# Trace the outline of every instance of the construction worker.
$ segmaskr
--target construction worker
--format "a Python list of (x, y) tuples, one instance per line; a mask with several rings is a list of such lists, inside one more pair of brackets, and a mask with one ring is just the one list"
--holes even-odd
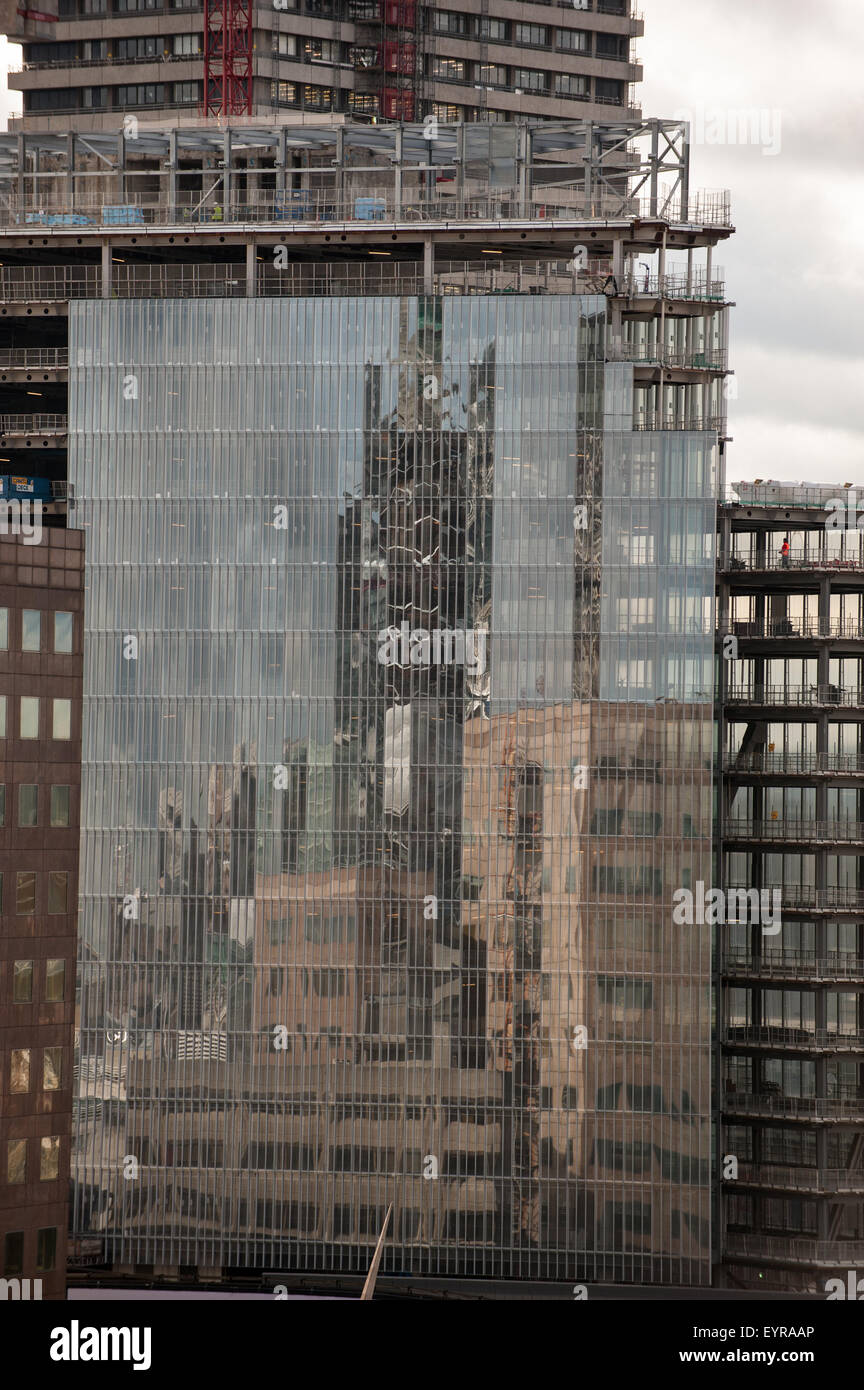
[(222, 207), (219, 203), (215, 203), (212, 209), (211, 220), (215, 222), (221, 222), (223, 219), (223, 211)]
[(788, 536), (785, 536), (780, 550), (781, 560), (782, 567), (787, 568), (789, 567), (790, 547)]

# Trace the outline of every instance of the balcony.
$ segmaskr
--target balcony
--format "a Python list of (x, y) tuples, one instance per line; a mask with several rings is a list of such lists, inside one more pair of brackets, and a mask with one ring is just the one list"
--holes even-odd
[[(670, 201), (600, 191), (586, 198), (583, 189), (536, 186), (528, 198), (517, 188), (486, 189), (475, 194), (458, 193), (455, 183), (443, 184), (433, 198), (407, 191), (397, 200), (394, 186), (355, 186), (351, 197), (339, 199), (335, 191), (315, 189), (297, 191), (297, 196), (276, 191), (253, 198), (232, 197), (226, 206), (220, 200), (220, 226), (291, 222), (306, 226), (376, 221), (387, 224), (412, 223), (530, 221), (581, 223), (621, 218), (726, 228), (732, 224), (728, 192), (696, 193), (689, 198), (686, 209)], [(74, 206), (58, 205), (16, 207), (5, 205), (0, 211), (0, 226), (43, 225), (112, 225), (111, 219), (103, 218), (103, 201), (89, 201), (83, 193)], [(156, 198), (134, 204), (141, 224), (156, 226), (178, 226), (212, 221), (212, 208), (197, 209), (197, 197), (180, 204)], [(373, 220), (366, 209), (369, 199), (375, 199), (376, 212)], [(442, 171), (453, 173), (456, 166), (441, 165)], [(686, 289), (686, 276), (677, 278)]]
[(38, 443), (43, 447), (60, 447), (67, 434), (68, 420), (66, 415), (54, 414), (10, 414), (0, 416), (0, 446), (7, 448), (31, 448)]
[(728, 1189), (744, 1187), (812, 1193), (814, 1195), (831, 1194), (864, 1195), (864, 1170), (857, 1174), (845, 1169), (816, 1169), (766, 1163), (743, 1163), (739, 1165), (737, 1180), (726, 1183)]
[(864, 774), (864, 752), (846, 753), (775, 752), (758, 749), (743, 753), (723, 753), (723, 771), (728, 773), (803, 776), (822, 774)]
[(723, 975), (731, 979), (776, 980), (807, 980), (813, 983), (829, 983), (864, 980), (864, 960), (848, 954), (837, 954), (819, 959), (809, 952), (765, 950), (761, 956), (754, 956), (750, 951), (727, 948), (723, 953), (721, 970)]
[(864, 1030), (842, 1033), (824, 1029), (763, 1025), (750, 1025), (725, 1028), (723, 1034), (723, 1041), (726, 1046), (756, 1048), (771, 1051), (789, 1051), (814, 1053), (856, 1053), (864, 1051)]
[[(779, 546), (782, 542), (782, 537), (772, 537), (772, 545), (777, 549), (758, 558), (734, 556), (719, 559), (718, 566), (722, 573), (734, 574), (749, 573), (758, 574), (781, 571), (786, 572), (794, 571), (843, 573), (864, 571), (864, 549), (859, 549), (858, 558), (814, 553), (807, 548), (791, 549), (787, 557), (779, 555)], [(846, 535), (847, 544), (850, 538)]]
[[(762, 885), (762, 891), (772, 894), (776, 892), (780, 895), (783, 909), (822, 911), (858, 911), (864, 909), (864, 889), (842, 886), (819, 888), (809, 884), (769, 884)], [(726, 884), (726, 893), (756, 891), (753, 885)]]
[(725, 692), (724, 701), (726, 705), (753, 705), (778, 707), (787, 706), (836, 706), (856, 708), (864, 705), (864, 691), (831, 684), (799, 687), (791, 686), (768, 686), (755, 683), (748, 685), (732, 687)]
[(789, 1120), (820, 1124), (825, 1123), (864, 1124), (864, 1095), (846, 1094), (828, 1098), (816, 1097), (799, 1097), (727, 1091), (723, 1095), (721, 1105), (722, 1112), (728, 1116), (771, 1119), (782, 1118)]
[(859, 618), (825, 618), (800, 616), (776, 618), (733, 620), (722, 635), (731, 635), (741, 638), (772, 639), (819, 639), (830, 638), (852, 640), (864, 640), (864, 622)]
[(607, 352), (607, 359), (614, 361), (620, 361), (679, 370), (705, 370), (717, 372), (724, 372), (728, 370), (728, 353), (724, 350), (695, 351), (690, 353), (678, 352), (665, 352), (656, 344), (643, 344), (626, 343), (613, 345)]
[(785, 841), (796, 844), (827, 843), (864, 843), (864, 823), (854, 821), (802, 820), (753, 820), (744, 818), (727, 820), (721, 832), (725, 841)]
[(811, 1267), (852, 1269), (864, 1259), (864, 1241), (827, 1241), (795, 1236), (791, 1237), (727, 1233), (723, 1242), (726, 1259), (750, 1259), (758, 1263), (786, 1265), (799, 1264)]

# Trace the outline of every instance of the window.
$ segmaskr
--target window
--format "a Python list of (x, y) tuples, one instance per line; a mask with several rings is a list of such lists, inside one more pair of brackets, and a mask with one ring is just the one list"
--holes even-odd
[(506, 41), (508, 36), (508, 25), (506, 21), (484, 17), (476, 19), (476, 31), (479, 38), (491, 41)]
[(116, 90), (116, 107), (140, 106), (158, 104), (164, 104), (165, 94), (164, 84), (120, 85)]
[(62, 1048), (58, 1047), (43, 1048), (43, 1070), (42, 1089), (48, 1091), (61, 1090), (62, 1076)]
[(8, 608), (0, 608), (0, 650), (8, 650)]
[(578, 99), (584, 99), (588, 97), (589, 91), (588, 79), (584, 76), (569, 74), (556, 74), (555, 79), (554, 90), (556, 95)]
[(432, 62), (432, 68), (431, 75), (436, 78), (454, 81), (465, 81), (465, 64), (463, 60), (443, 57), (433, 57)]
[(108, 96), (107, 98), (108, 88), (103, 86), (101, 87), (85, 87), (81, 89), (81, 105), (85, 108), (105, 108), (107, 105)]
[(507, 69), (505, 65), (495, 64), (476, 64), (475, 69), (475, 81), (486, 86), (507, 87)]
[(0, 784), (0, 827), (5, 826), (6, 785), (5, 784)]
[(49, 1181), (56, 1180), (59, 1176), (60, 1140), (58, 1136), (41, 1137), (40, 1144), (40, 1181)]
[(15, 960), (13, 971), (13, 1002), (32, 1002), (33, 975), (33, 960)]
[(514, 42), (521, 46), (548, 46), (548, 29), (544, 26), (532, 24), (516, 23), (514, 27)]
[(16, 873), (16, 915), (28, 915), (35, 912), (36, 885), (36, 872), (25, 871)]
[(620, 80), (601, 78), (597, 77), (595, 81), (595, 100), (610, 104), (623, 104), (623, 84)]
[(53, 707), (52, 724), (52, 738), (57, 739), (71, 739), (71, 699), (54, 699), (52, 703)]
[(297, 52), (297, 37), (292, 34), (279, 33), (278, 35), (274, 35), (273, 51), (283, 56), (295, 56)]
[(119, 60), (128, 59), (142, 59), (153, 58), (160, 55), (162, 50), (162, 40), (154, 36), (123, 38), (115, 40), (115, 46), (114, 57)]
[(305, 40), (304, 49), (304, 56), (306, 61), (317, 60), (336, 63), (340, 62), (340, 44), (335, 41), (313, 38)]
[(26, 1155), (27, 1143), (26, 1139), (15, 1139), (7, 1141), (7, 1184), (23, 1184), (26, 1180)]
[(20, 701), (20, 738), (25, 739), (36, 739), (39, 735), (39, 698), (21, 696)]
[(622, 35), (597, 33), (596, 38), (595, 57), (616, 60), (626, 60), (628, 56), (628, 40)]
[(19, 827), (31, 828), (37, 826), (38, 792), (38, 784), (20, 784), (18, 790), (18, 823)]
[(70, 825), (71, 785), (52, 785), (50, 791), (50, 827), (66, 827)]
[(72, 652), (73, 626), (73, 613), (57, 611), (54, 614), (54, 653), (68, 654)]
[(271, 101), (280, 106), (296, 106), (298, 102), (297, 86), (294, 82), (279, 81), (271, 83)]
[(434, 32), (441, 34), (463, 35), (468, 33), (468, 17), (464, 14), (447, 11), (433, 11), (433, 20)]
[(546, 88), (546, 74), (538, 70), (515, 68), (513, 78), (514, 86), (524, 91), (544, 92)]
[(317, 110), (331, 110), (333, 105), (333, 89), (327, 87), (308, 86), (304, 88), (304, 105), (306, 109)]
[(5, 1237), (4, 1246), (4, 1264), (3, 1271), (6, 1276), (22, 1275), (23, 1271), (24, 1233), (18, 1230), (17, 1232), (8, 1232)]
[(68, 884), (69, 874), (64, 871), (50, 871), (48, 877), (48, 902), (47, 911), (52, 914), (65, 913), (68, 909)]
[(55, 1268), (57, 1241), (57, 1228), (40, 1228), (37, 1232), (36, 1259), (36, 1270), (41, 1273), (51, 1271)]
[(193, 104), (201, 100), (202, 84), (196, 81), (174, 82), (173, 87), (174, 100), (176, 104)]
[[(202, 48), (201, 36), (195, 32), (173, 36), (173, 51), (175, 55), (196, 55), (200, 53)], [(289, 36), (280, 36), (286, 38)]]
[(10, 1094), (20, 1094), (28, 1092), (30, 1088), (30, 1049), (13, 1049), (11, 1053), (10, 1086)]
[(65, 997), (65, 976), (66, 964), (63, 958), (49, 958), (46, 963), (46, 980), (45, 997), (47, 1002), (62, 1002)]
[(590, 49), (590, 35), (587, 31), (563, 29), (558, 28), (556, 32), (556, 45), (559, 49), (570, 52), (588, 53)]

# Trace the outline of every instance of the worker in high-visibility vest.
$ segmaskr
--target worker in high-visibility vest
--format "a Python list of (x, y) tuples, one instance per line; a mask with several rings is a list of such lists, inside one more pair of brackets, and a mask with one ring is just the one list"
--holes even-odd
[(223, 219), (223, 211), (222, 206), (217, 202), (213, 207), (211, 216), (211, 220), (221, 222)]

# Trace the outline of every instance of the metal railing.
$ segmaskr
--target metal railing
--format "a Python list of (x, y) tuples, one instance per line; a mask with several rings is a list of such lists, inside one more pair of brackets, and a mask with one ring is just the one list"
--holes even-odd
[(782, 773), (796, 775), (823, 772), (852, 773), (864, 772), (864, 752), (844, 753), (773, 752), (757, 750), (744, 753), (723, 753), (723, 770), (729, 772), (752, 773)]
[[(779, 893), (783, 907), (805, 907), (824, 910), (833, 908), (842, 909), (852, 909), (864, 907), (864, 890), (845, 886), (835, 886), (819, 888), (809, 884), (784, 884), (770, 883), (762, 886), (761, 891), (769, 893)], [(736, 884), (726, 884), (727, 893), (732, 891), (741, 892), (757, 891), (752, 885)]]
[(722, 957), (722, 971), (728, 975), (768, 978), (818, 978), (828, 980), (835, 979), (864, 978), (864, 960), (851, 955), (836, 955), (818, 959), (810, 953), (799, 951), (765, 951), (762, 956), (754, 956), (748, 951), (737, 951), (726, 947)]
[(40, 267), (4, 267), (0, 273), (0, 302), (56, 301), (82, 297), (98, 297), (101, 292), (101, 274), (98, 266), (68, 266), (56, 265)]
[(845, 1169), (818, 1169), (768, 1163), (748, 1163), (739, 1163), (737, 1182), (752, 1185), (818, 1192), (864, 1191), (864, 1171), (855, 1173)]
[(728, 1114), (749, 1114), (768, 1117), (781, 1116), (804, 1119), (848, 1119), (864, 1121), (864, 1095), (841, 1095), (833, 1097), (801, 1097), (759, 1094), (731, 1091), (723, 1091), (721, 1109)]
[(723, 1041), (727, 1044), (740, 1044), (757, 1046), (814, 1050), (845, 1050), (858, 1051), (864, 1048), (864, 1029), (843, 1033), (824, 1029), (761, 1025), (728, 1027), (723, 1030)]
[(644, 412), (636, 416), (633, 427), (637, 431), (720, 431), (725, 429), (725, 417), (721, 415), (670, 415), (657, 412)]
[[(582, 189), (555, 189), (549, 199), (540, 186), (526, 199), (517, 188), (461, 194), (439, 191), (432, 199), (406, 191), (398, 202), (391, 187), (356, 188), (350, 197), (337, 198), (326, 189), (275, 191), (252, 198), (245, 195), (230, 198), (226, 204), (215, 191), (203, 207), (195, 195), (181, 202), (125, 200), (124, 206), (134, 209), (138, 225), (179, 226), (218, 222), (222, 224), (289, 223), (298, 225), (349, 224), (452, 223), (530, 221), (600, 221), (628, 219), (679, 221), (680, 208), (667, 200), (599, 193), (586, 198)], [(83, 192), (72, 207), (51, 203), (0, 208), (0, 225), (65, 225), (57, 219), (75, 218), (75, 225), (116, 225), (112, 215), (104, 216), (104, 207), (117, 207), (119, 200), (108, 201), (102, 194), (89, 200)], [(731, 226), (728, 192), (693, 194), (688, 204), (687, 224)], [(641, 288), (634, 276), (634, 292), (653, 292)], [(674, 284), (674, 277), (665, 277), (664, 290)], [(679, 287), (687, 285), (687, 276), (676, 277)]]
[(64, 347), (41, 347), (39, 348), (10, 348), (0, 349), (0, 369), (44, 369), (63, 368), (68, 366), (68, 349)]
[(864, 1259), (864, 1241), (827, 1241), (798, 1236), (773, 1236), (727, 1233), (724, 1237), (724, 1248), (727, 1256), (751, 1258), (758, 1260), (773, 1259), (783, 1263), (791, 1262), (829, 1266), (852, 1267)]
[(788, 556), (784, 557), (779, 554), (779, 546), (773, 554), (763, 556), (758, 560), (734, 555), (719, 561), (719, 568), (725, 572), (739, 572), (744, 571), (757, 573), (792, 570), (864, 570), (864, 552), (859, 539), (859, 553), (857, 558), (841, 556), (815, 555), (804, 549), (791, 549)]
[(864, 841), (864, 823), (848, 821), (781, 819), (775, 820), (755, 820), (747, 818), (733, 818), (726, 821), (723, 827), (723, 837), (728, 840), (737, 839), (763, 839), (801, 841)]
[(726, 704), (752, 704), (782, 706), (789, 705), (798, 706), (827, 705), (849, 707), (857, 707), (864, 704), (864, 690), (843, 688), (832, 684), (817, 686), (802, 686), (765, 685), (755, 683), (728, 688), (723, 699)]
[(728, 353), (724, 350), (716, 350), (687, 352), (667, 352), (658, 344), (613, 343), (607, 354), (611, 360), (632, 362), (681, 369), (704, 369), (718, 371), (726, 371), (728, 363)]
[(0, 435), (17, 434), (36, 434), (67, 433), (68, 417), (64, 414), (8, 414), (0, 416)]
[(769, 481), (761, 483), (740, 482), (727, 484), (724, 505), (767, 506), (782, 506), (826, 510), (830, 501), (836, 498), (843, 498), (848, 489), (837, 485)]
[(778, 618), (732, 620), (721, 635), (733, 635), (737, 637), (776, 638), (812, 638), (825, 637), (855, 639), (864, 638), (864, 621), (860, 618), (827, 618), (796, 616)]

